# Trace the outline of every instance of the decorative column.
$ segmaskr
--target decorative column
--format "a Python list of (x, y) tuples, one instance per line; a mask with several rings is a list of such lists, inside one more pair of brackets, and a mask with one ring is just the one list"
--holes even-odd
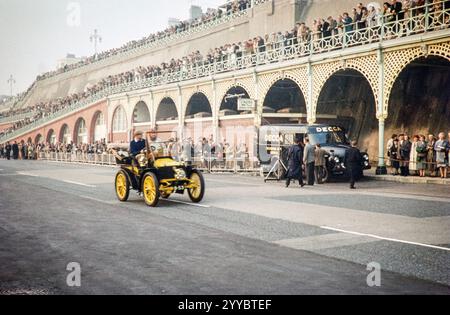
[(156, 128), (156, 111), (157, 109), (154, 102), (154, 94), (151, 90), (150, 92), (150, 104), (151, 112), (150, 110), (151, 116), (151, 128)]
[(311, 62), (308, 62), (308, 68), (307, 73), (308, 77), (308, 81), (307, 110), (308, 108), (307, 118), (308, 124), (314, 124), (316, 121), (316, 114), (315, 109), (317, 108), (313, 103), (313, 68)]
[(254, 122), (255, 126), (258, 130), (261, 125), (262, 122), (263, 104), (259, 104), (261, 103), (261, 101), (259, 97), (259, 84), (258, 75), (255, 69), (254, 69), (253, 73), (254, 91), (255, 99), (254, 120)]
[(212, 103), (213, 109), (212, 107), (213, 119), (212, 125), (213, 131), (213, 139), (218, 142), (220, 141), (219, 138), (219, 109), (220, 105), (217, 104), (217, 89), (216, 82), (214, 78), (213, 77), (211, 81), (212, 89), (212, 97), (213, 105)]
[(185, 113), (183, 110), (183, 103), (182, 90), (180, 85), (179, 84), (177, 85), (178, 91), (178, 137), (180, 140), (184, 140), (184, 133), (185, 117)]
[(385, 113), (384, 104), (384, 54), (381, 47), (377, 52), (377, 56), (379, 72), (378, 87), (378, 96), (377, 113), (377, 117), (379, 124), (378, 130), (379, 132), (378, 164), (376, 172), (377, 175), (387, 175), (387, 169), (385, 159), (385, 121), (387, 117), (387, 113)]

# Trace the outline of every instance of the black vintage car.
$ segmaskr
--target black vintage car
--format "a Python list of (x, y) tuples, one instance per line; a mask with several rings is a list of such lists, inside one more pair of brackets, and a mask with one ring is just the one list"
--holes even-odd
[(182, 194), (187, 192), (192, 202), (197, 203), (201, 202), (205, 193), (205, 182), (202, 173), (190, 165), (175, 160), (170, 156), (165, 148), (171, 143), (167, 142), (152, 142), (149, 138), (149, 133), (147, 133), (147, 148), (135, 157), (131, 157), (127, 152), (120, 150), (113, 150), (116, 160), (120, 168), (115, 178), (115, 189), (117, 197), (120, 201), (124, 202), (128, 200), (130, 191), (132, 189), (143, 195), (146, 204), (152, 207), (156, 207), (161, 197), (167, 200), (173, 193)]
[[(345, 160), (345, 153), (350, 147), (350, 143), (347, 137), (345, 129), (339, 126), (325, 125), (267, 125), (260, 128), (258, 137), (259, 139), (258, 157), (264, 171), (267, 172), (273, 168), (274, 164), (279, 160), (285, 165), (287, 165), (287, 152), (289, 147), (294, 144), (294, 140), (296, 137), (303, 139), (307, 137), (312, 145), (320, 144), (322, 148), (328, 152), (327, 161), (327, 166), (323, 171), (323, 177), (326, 182), (332, 177), (348, 175)], [(371, 168), (369, 156), (367, 153), (362, 153), (361, 168), (361, 172)]]

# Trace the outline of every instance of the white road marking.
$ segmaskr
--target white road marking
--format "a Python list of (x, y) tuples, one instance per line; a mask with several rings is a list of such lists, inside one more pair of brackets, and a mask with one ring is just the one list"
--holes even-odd
[(24, 172), (17, 172), (18, 175), (24, 176), (35, 177), (40, 177), (37, 175)]
[(192, 203), (176, 200), (168, 199), (164, 199), (164, 201), (166, 201), (176, 203), (183, 204), (196, 207), (207, 208), (211, 208), (211, 206), (209, 205), (204, 205), (200, 204)]
[(80, 198), (86, 199), (102, 203), (110, 205), (116, 205), (120, 204), (119, 202), (109, 201), (101, 199), (88, 196), (84, 195), (81, 195)]
[(432, 245), (408, 241), (391, 238), (384, 237), (376, 235), (370, 234), (361, 233), (352, 231), (345, 230), (333, 228), (325, 226), (321, 226), (322, 229), (324, 229), (332, 231), (344, 233), (361, 236), (364, 236), (381, 240), (383, 240), (400, 243), (419, 246), (436, 249), (447, 251), (450, 251), (450, 248), (443, 247)]
[(67, 180), (62, 180), (62, 182), (63, 182), (76, 185), (92, 188), (96, 188), (96, 186), (95, 185), (91, 185), (79, 182)]

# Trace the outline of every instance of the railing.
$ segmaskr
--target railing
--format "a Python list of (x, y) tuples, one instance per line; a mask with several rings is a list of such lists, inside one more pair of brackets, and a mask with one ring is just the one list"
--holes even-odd
[(31, 111), (33, 112), (29, 112), (23, 113), (8, 117), (0, 118), (0, 124), (9, 123), (13, 123), (20, 120), (25, 118), (32, 117), (35, 112), (36, 111)]
[[(449, 29), (450, 25), (450, 8), (445, 7), (446, 1), (441, 1), (412, 9), (405, 13), (405, 19), (399, 19), (398, 15), (391, 20), (391, 16), (378, 16), (377, 22), (365, 28), (358, 28), (358, 23), (348, 24), (331, 36), (321, 37), (319, 33), (311, 33), (303, 41), (301, 37), (268, 43), (264, 46), (258, 47), (257, 52), (249, 53), (239, 52), (225, 56), (219, 61), (209, 63), (201, 62), (194, 65), (187, 65), (174, 70), (168, 70), (148, 78), (110, 86), (86, 99), (44, 118), (40, 119), (29, 125), (4, 136), (0, 138), (0, 143), (24, 133), (50, 121), (63, 116), (75, 110), (80, 109), (109, 95), (147, 88), (194, 79), (202, 78), (221, 73), (240, 70), (262, 65), (275, 63), (356, 46), (401, 38), (427, 32)], [(440, 6), (440, 10), (435, 9)]]
[[(257, 159), (249, 157), (248, 154), (230, 154), (227, 158), (214, 156), (206, 157), (197, 156), (190, 160), (195, 167), (203, 171), (213, 173), (260, 173), (260, 168)], [(116, 166), (116, 161), (114, 155), (106, 153), (99, 154), (95, 153), (71, 152), (67, 153), (63, 152), (39, 152), (37, 156), (39, 160), (66, 163), (72, 163), (98, 165), (109, 166)]]

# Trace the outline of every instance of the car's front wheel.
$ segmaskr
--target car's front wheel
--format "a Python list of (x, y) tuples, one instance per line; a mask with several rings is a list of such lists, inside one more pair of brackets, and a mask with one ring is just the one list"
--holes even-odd
[(121, 202), (125, 202), (127, 201), (129, 197), (130, 187), (130, 183), (126, 174), (123, 170), (122, 170), (117, 173), (115, 181), (115, 189), (117, 197)]
[(159, 201), (160, 195), (159, 186), (159, 182), (155, 174), (151, 173), (147, 173), (144, 177), (142, 183), (142, 191), (144, 198), (146, 204), (151, 207), (156, 207)]
[(188, 189), (188, 194), (192, 202), (197, 203), (201, 202), (204, 196), (205, 190), (205, 183), (203, 175), (198, 171), (193, 171), (190, 176), (189, 178), (191, 187), (193, 188)]

